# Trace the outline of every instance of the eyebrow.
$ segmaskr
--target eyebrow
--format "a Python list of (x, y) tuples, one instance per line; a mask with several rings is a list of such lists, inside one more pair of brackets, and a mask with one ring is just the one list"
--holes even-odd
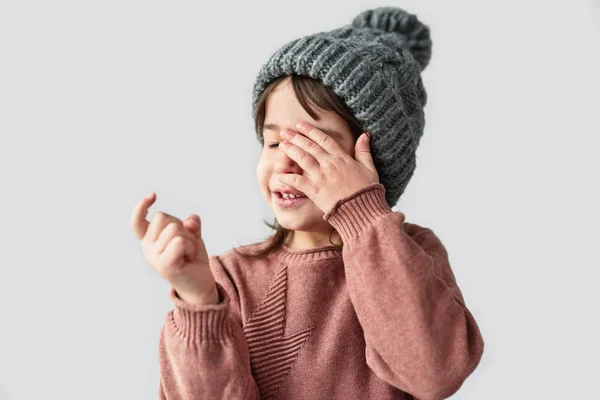
[[(344, 139), (344, 135), (336, 131), (331, 129), (327, 129), (312, 125), (316, 128), (322, 131), (330, 136), (336, 137), (338, 139), (343, 141)], [(281, 130), (279, 126), (275, 124), (267, 124), (263, 125), (263, 130), (273, 130), (278, 132)]]

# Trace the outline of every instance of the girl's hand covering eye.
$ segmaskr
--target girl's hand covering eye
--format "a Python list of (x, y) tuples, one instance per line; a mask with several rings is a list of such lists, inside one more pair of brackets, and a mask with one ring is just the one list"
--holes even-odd
[(369, 136), (365, 133), (358, 138), (355, 145), (355, 158), (351, 157), (333, 138), (320, 130), (307, 123), (298, 122), (297, 128), (300, 133), (288, 130), (282, 130), (281, 135), (289, 145), (280, 147), (288, 156), (294, 160), (307, 172), (309, 176), (289, 173), (278, 174), (278, 179), (308, 196), (326, 215), (337, 201), (361, 189), (374, 183), (379, 183), (379, 177), (371, 155)]

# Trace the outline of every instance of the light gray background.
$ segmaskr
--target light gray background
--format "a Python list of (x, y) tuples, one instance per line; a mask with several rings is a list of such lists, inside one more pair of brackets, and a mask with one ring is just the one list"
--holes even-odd
[(147, 265), (128, 223), (134, 204), (153, 190), (159, 197), (148, 218), (160, 209), (183, 219), (188, 213), (200, 214), (209, 254), (219, 254), (234, 246), (261, 240), (271, 232), (262, 222), (274, 217), (259, 191), (254, 172), (260, 151), (251, 118), (251, 90), (258, 69), (279, 46), (297, 37), (349, 23), (361, 10), (382, 5), (399, 5), (416, 14), (432, 28), (433, 57), (423, 76), (428, 95), (425, 132), (419, 149), (417, 171), (397, 207), (413, 222), (432, 228), (445, 243), (460, 288), (483, 333), (486, 346), (481, 364), (452, 399), (523, 399), (596, 398), (600, 356), (597, 279), (599, 275), (598, 150), (600, 17), (597, 1), (406, 1), (388, 4), (371, 1), (158, 2), (154, 1), (0, 1), (0, 159), (2, 220), (0, 224), (0, 399), (156, 399), (159, 378), (157, 338), (170, 304), (167, 284)]

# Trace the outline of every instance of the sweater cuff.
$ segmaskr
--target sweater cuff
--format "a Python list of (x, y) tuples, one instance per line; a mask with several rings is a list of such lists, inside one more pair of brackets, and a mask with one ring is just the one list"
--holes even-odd
[(380, 183), (373, 183), (344, 198), (338, 200), (329, 212), (323, 216), (323, 219), (329, 222), (339, 233), (343, 241), (351, 237), (356, 235), (368, 225), (381, 216), (392, 213), (394, 213), (387, 203), (385, 196), (385, 187)]
[(220, 302), (214, 305), (196, 305), (188, 303), (179, 298), (174, 288), (170, 288), (169, 297), (176, 307), (170, 314), (171, 323), (177, 332), (185, 338), (205, 342), (219, 341), (231, 337), (231, 331), (229, 323), (229, 297), (223, 287), (217, 281), (216, 284)]

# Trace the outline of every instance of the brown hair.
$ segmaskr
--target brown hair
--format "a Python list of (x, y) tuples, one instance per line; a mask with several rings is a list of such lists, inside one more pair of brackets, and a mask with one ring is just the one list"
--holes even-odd
[[(266, 102), (269, 95), (286, 77), (291, 76), (291, 81), (294, 92), (299, 102), (304, 109), (314, 120), (318, 121), (319, 117), (311, 107), (311, 104), (323, 110), (334, 112), (348, 123), (354, 142), (364, 131), (362, 125), (355, 117), (345, 103), (328, 87), (319, 80), (303, 75), (292, 74), (279, 77), (270, 82), (263, 92), (257, 104), (257, 109), (255, 123), (255, 129), (256, 133), (262, 132), (266, 111)], [(262, 221), (272, 229), (276, 231), (270, 243), (264, 248), (254, 253), (240, 253), (243, 255), (251, 257), (260, 257), (265, 256), (280, 248), (292, 231), (281, 226), (275, 217), (274, 223), (270, 224), (266, 221)], [(331, 235), (332, 231), (329, 236), (329, 240), (332, 245), (342, 247), (331, 242)], [(234, 248), (237, 253), (240, 254), (238, 250)]]

